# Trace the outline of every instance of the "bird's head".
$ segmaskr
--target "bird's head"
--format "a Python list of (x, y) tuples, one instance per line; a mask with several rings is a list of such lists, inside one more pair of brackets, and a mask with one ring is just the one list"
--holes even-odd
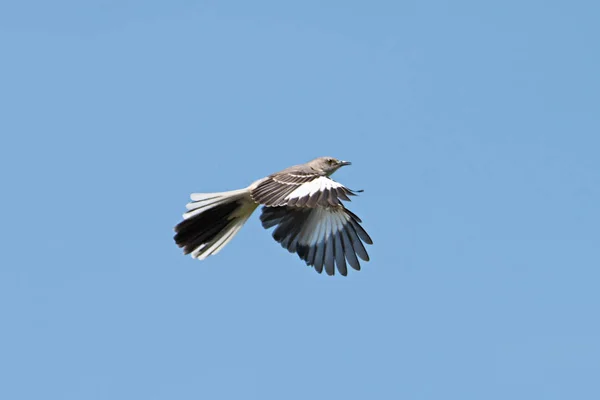
[(342, 161), (332, 157), (319, 157), (309, 162), (308, 164), (311, 168), (328, 176), (334, 173), (338, 169), (343, 166), (347, 165), (351, 165), (351, 162), (346, 161)]

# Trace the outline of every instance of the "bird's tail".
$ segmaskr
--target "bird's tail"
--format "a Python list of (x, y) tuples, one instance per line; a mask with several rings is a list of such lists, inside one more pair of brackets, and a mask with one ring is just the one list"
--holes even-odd
[(217, 193), (196, 193), (191, 195), (191, 202), (186, 205), (188, 210), (183, 216), (184, 220), (176, 226), (174, 239), (177, 245), (183, 249), (185, 254), (191, 254), (193, 258), (204, 259), (210, 255), (218, 253), (235, 235), (239, 231), (258, 205), (251, 198), (248, 189)]

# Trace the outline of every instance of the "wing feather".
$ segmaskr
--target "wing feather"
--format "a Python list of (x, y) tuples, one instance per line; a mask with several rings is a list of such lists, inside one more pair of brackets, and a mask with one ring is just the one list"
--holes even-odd
[(335, 236), (335, 259), (338, 270), (342, 276), (347, 276), (347, 268), (345, 258), (345, 251), (343, 242), (341, 238), (341, 231), (338, 231)]
[(276, 207), (263, 206), (261, 218), (263, 226), (268, 229), (274, 227), (273, 235), (274, 239), (290, 252), (294, 252), (309, 265), (314, 266), (315, 270), (320, 273), (325, 269), (327, 275), (333, 275), (336, 269), (342, 275), (347, 275), (348, 263), (354, 270), (360, 270), (360, 263), (358, 258), (368, 261), (369, 257), (363, 243), (372, 244), (372, 240), (360, 224), (357, 217), (340, 204), (339, 206), (333, 207), (302, 208), (294, 206)]
[(351, 267), (356, 270), (360, 270), (360, 263), (357, 257), (353, 246), (348, 234), (347, 230), (342, 230), (342, 238), (344, 245), (346, 258)]
[(355, 195), (355, 192), (334, 181), (328, 177), (316, 173), (282, 172), (270, 176), (259, 182), (252, 190), (251, 194), (253, 199), (258, 203), (272, 207), (289, 206), (315, 208), (322, 207), (339, 206), (342, 201), (350, 201), (349, 196)]

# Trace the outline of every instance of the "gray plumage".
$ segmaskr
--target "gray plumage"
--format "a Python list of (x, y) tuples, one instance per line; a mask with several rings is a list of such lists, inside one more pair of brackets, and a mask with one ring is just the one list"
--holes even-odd
[(192, 202), (187, 205), (188, 211), (184, 215), (184, 220), (175, 227), (176, 234), (174, 238), (178, 246), (183, 248), (185, 254), (191, 254), (194, 258), (203, 259), (210, 255), (218, 253), (235, 235), (258, 206), (263, 205), (261, 220), (263, 227), (267, 229), (275, 227), (273, 234), (274, 239), (290, 252), (295, 253), (320, 274), (324, 268), (328, 275), (334, 275), (336, 266), (341, 275), (347, 275), (347, 265), (360, 271), (359, 258), (368, 262), (369, 257), (363, 243), (372, 244), (372, 240), (361, 225), (362, 221), (342, 204), (358, 193), (328, 178), (336, 170), (351, 163), (330, 157), (320, 157), (305, 164), (293, 166), (259, 180), (244, 189), (228, 192), (191, 195)]

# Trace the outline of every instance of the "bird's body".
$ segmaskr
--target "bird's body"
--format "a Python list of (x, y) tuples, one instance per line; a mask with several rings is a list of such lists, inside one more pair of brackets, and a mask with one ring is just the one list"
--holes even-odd
[(360, 224), (362, 220), (344, 207), (341, 201), (349, 201), (355, 192), (330, 179), (330, 175), (342, 166), (351, 164), (328, 157), (322, 157), (305, 164), (293, 166), (255, 182), (244, 189), (227, 192), (191, 195), (192, 202), (187, 205), (188, 211), (184, 215), (184, 220), (175, 227), (176, 234), (174, 238), (178, 246), (183, 248), (185, 254), (191, 254), (194, 258), (203, 259), (220, 251), (235, 235), (259, 205), (264, 205), (260, 221), (266, 229), (274, 227), (273, 238), (289, 251), (297, 253), (301, 259), (321, 274), (323, 267), (329, 276), (334, 274), (336, 265), (340, 274), (347, 275), (346, 261), (353, 269), (360, 270), (360, 265), (357, 256), (366, 261), (370, 260), (362, 242), (372, 245), (372, 240)]

